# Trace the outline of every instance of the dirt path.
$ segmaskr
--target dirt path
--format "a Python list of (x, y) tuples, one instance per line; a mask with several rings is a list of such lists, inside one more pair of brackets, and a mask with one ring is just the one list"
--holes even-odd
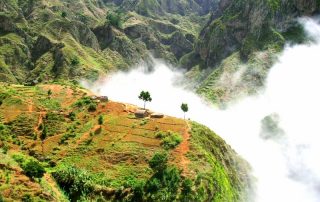
[(177, 158), (178, 162), (181, 166), (183, 170), (183, 175), (187, 175), (189, 171), (188, 170), (188, 166), (190, 162), (190, 161), (186, 156), (186, 155), (189, 151), (190, 150), (189, 143), (190, 134), (189, 133), (190, 127), (188, 123), (187, 122), (187, 126), (183, 132), (183, 140), (180, 144), (174, 151), (175, 152), (176, 152), (178, 156)]
[(39, 128), (42, 123), (43, 123), (43, 119), (46, 114), (46, 112), (42, 111), (43, 112), (39, 112), (39, 115), (37, 124), (34, 129), (34, 131), (39, 134), (40, 134)]

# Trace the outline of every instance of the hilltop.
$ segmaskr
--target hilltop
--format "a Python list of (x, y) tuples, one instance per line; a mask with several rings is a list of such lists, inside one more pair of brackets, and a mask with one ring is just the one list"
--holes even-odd
[[(98, 99), (90, 92), (75, 86), (56, 84), (46, 84), (34, 86), (29, 86), (2, 84), (0, 88), (0, 152), (0, 195), (4, 201), (11, 201), (33, 199), (38, 201), (95, 200), (124, 200), (129, 201), (154, 200), (169, 201), (175, 200), (226, 201), (243, 200), (250, 181), (248, 165), (219, 137), (207, 128), (196, 123), (168, 116), (158, 119), (148, 117), (139, 119), (134, 116), (137, 106)], [(45, 175), (39, 179), (30, 178), (26, 166), (30, 162), (34, 162), (45, 169)]]

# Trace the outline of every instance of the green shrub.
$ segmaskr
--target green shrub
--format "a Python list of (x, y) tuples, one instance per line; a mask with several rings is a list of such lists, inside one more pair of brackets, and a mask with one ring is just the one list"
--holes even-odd
[(73, 166), (69, 166), (65, 167), (62, 167), (55, 171), (52, 175), (55, 179), (59, 185), (66, 193), (71, 200), (72, 201), (78, 201), (82, 196), (86, 197), (89, 194), (93, 193), (95, 187), (99, 186), (104, 186), (109, 185), (108, 181), (104, 179), (102, 175), (98, 174), (93, 174), (83, 169), (80, 169)]
[(182, 139), (181, 135), (178, 134), (171, 131), (164, 132), (162, 131), (156, 133), (156, 138), (162, 139), (161, 144), (165, 149), (173, 149), (181, 143), (183, 139)]
[(120, 15), (119, 13), (115, 13), (109, 12), (107, 16), (106, 17), (107, 20), (109, 24), (110, 24), (115, 27), (120, 28), (121, 28), (122, 24), (122, 20)]
[(88, 111), (92, 112), (96, 111), (97, 107), (98, 106), (94, 103), (91, 103), (88, 108)]
[(76, 66), (81, 63), (80, 62), (80, 61), (78, 57), (74, 56), (73, 59), (72, 57), (70, 61), (72, 66)]
[(28, 159), (30, 160), (25, 161), (21, 166), (27, 176), (31, 178), (40, 178), (44, 175), (45, 171), (45, 170), (41, 164), (37, 161), (32, 159)]
[(104, 118), (101, 114), (98, 119), (99, 126), (100, 124), (101, 126), (104, 122)]
[(67, 13), (64, 11), (61, 12), (61, 17), (66, 18), (67, 17)]
[(70, 112), (68, 116), (71, 121), (74, 121), (76, 118), (76, 114), (74, 112)]
[(157, 153), (153, 156), (149, 162), (149, 165), (151, 169), (155, 172), (160, 172), (164, 170), (167, 166), (168, 158), (168, 154), (165, 152), (161, 152), (163, 153)]
[(29, 194), (24, 194), (22, 197), (21, 201), (24, 202), (33, 202), (32, 196)]

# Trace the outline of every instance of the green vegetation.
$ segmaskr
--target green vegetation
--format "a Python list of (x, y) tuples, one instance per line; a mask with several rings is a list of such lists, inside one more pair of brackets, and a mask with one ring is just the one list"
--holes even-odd
[[(244, 173), (248, 172), (249, 168), (245, 161), (239, 158), (235, 158), (235, 152), (219, 137), (213, 132), (206, 127), (193, 122), (191, 132), (191, 147), (194, 148), (188, 155), (192, 162), (190, 167), (194, 168), (198, 168), (195, 183), (197, 193), (196, 198), (203, 200), (210, 197), (214, 202), (226, 201), (224, 202), (233, 201), (240, 201), (245, 200), (247, 196), (241, 191), (248, 189), (250, 178), (246, 176), (237, 175), (237, 173)], [(200, 153), (204, 154), (201, 158), (199, 155)], [(219, 188), (215, 187), (218, 183)]]
[(184, 113), (184, 120), (185, 118), (185, 113), (188, 112), (189, 109), (188, 104), (184, 103), (182, 103), (181, 108), (181, 109)]
[(109, 23), (113, 26), (117, 28), (122, 28), (122, 22), (123, 24), (121, 14), (117, 12), (118, 13), (116, 13), (111, 12), (107, 14), (106, 18), (108, 23)]
[[(238, 184), (238, 169), (242, 176), (247, 176), (247, 172), (239, 165), (236, 172), (233, 166), (239, 159), (227, 145), (216, 136), (211, 136), (209, 132), (199, 132), (193, 133), (189, 142), (190, 146), (186, 155), (180, 149), (175, 149), (183, 140), (181, 133), (188, 128), (187, 123), (183, 120), (167, 116), (161, 119), (154, 119), (146, 118), (142, 120), (130, 117), (124, 105), (110, 101), (102, 107), (97, 107), (95, 113), (88, 113), (89, 104), (97, 104), (92, 97), (85, 96), (87, 91), (72, 86), (49, 85), (27, 86), (12, 85), (8, 86), (0, 86), (0, 93), (8, 94), (1, 107), (6, 113), (0, 112), (0, 143), (1, 147), (0, 158), (0, 164), (10, 167), (0, 167), (0, 193), (11, 193), (12, 187), (26, 194), (26, 197), (39, 202), (43, 195), (35, 195), (53, 189), (54, 184), (50, 179), (52, 174), (58, 184), (58, 189), (44, 196), (61, 202), (60, 197), (66, 195), (69, 200), (110, 201), (204, 201), (216, 196), (217, 200), (226, 194), (226, 199), (235, 199), (244, 186)], [(43, 107), (43, 99), (47, 99), (48, 89), (52, 89), (52, 100), (56, 100), (60, 105), (60, 111), (54, 111)], [(24, 194), (17, 196), (12, 194), (4, 198), (16, 201), (22, 200)], [(10, 186), (17, 183), (17, 179), (24, 180), (19, 186)], [(14, 103), (15, 110), (11, 112), (9, 103)], [(13, 95), (19, 102), (11, 101)], [(186, 160), (187, 164), (182, 164), (182, 158)], [(47, 171), (46, 177), (40, 177)], [(245, 184), (245, 179), (241, 178), (241, 182)], [(42, 178), (36, 181), (31, 178)], [(31, 109), (29, 103), (34, 103)], [(25, 172), (18, 172), (20, 168)], [(27, 100), (24, 94), (28, 94)]]
[(67, 13), (64, 11), (61, 12), (61, 17), (66, 18), (67, 17)]
[(139, 96), (139, 100), (140, 99), (144, 101), (144, 110), (146, 106), (146, 102), (151, 102), (152, 100), (150, 93), (147, 91), (142, 91)]
[(22, 164), (22, 167), (27, 176), (31, 177), (32, 178), (40, 178), (44, 176), (45, 171), (41, 164), (37, 161), (33, 160), (29, 160)]
[(104, 119), (103, 115), (99, 115), (98, 121), (99, 125), (102, 125), (104, 123)]
[(183, 139), (182, 138), (180, 134), (172, 132), (172, 131), (163, 132), (161, 131), (156, 133), (156, 137), (162, 140), (161, 143), (161, 144), (164, 148), (168, 150), (169, 149), (173, 149), (181, 143)]
[(42, 178), (45, 172), (45, 171), (44, 167), (40, 164), (40, 162), (30, 157), (26, 157), (25, 155), (17, 154), (13, 156), (14, 160), (20, 165), (26, 175), (31, 178)]

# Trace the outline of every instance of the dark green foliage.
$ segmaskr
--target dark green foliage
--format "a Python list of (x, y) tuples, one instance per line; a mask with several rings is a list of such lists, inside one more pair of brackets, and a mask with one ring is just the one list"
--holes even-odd
[(282, 34), (286, 40), (292, 43), (299, 44), (301, 44), (307, 41), (308, 39), (307, 34), (306, 34), (304, 29), (302, 25), (298, 23), (295, 24), (295, 25), (289, 28), (286, 32), (282, 33)]
[(145, 108), (146, 102), (151, 102), (152, 100), (150, 93), (147, 91), (142, 91), (139, 96), (138, 98), (144, 101), (144, 110)]
[(95, 103), (91, 103), (90, 105), (89, 103), (88, 111), (92, 112), (96, 111), (97, 107), (97, 104)]
[(182, 111), (184, 112), (188, 112), (188, 108), (189, 110), (188, 105), (189, 104), (183, 103), (182, 103), (181, 108)]
[(168, 167), (167, 163), (168, 157), (166, 153), (156, 153), (149, 163), (150, 167), (155, 171), (154, 175), (146, 182), (145, 187), (145, 195), (148, 201), (175, 201), (178, 197), (178, 191), (180, 187), (181, 183), (181, 172), (175, 167)]
[(103, 115), (100, 115), (98, 119), (99, 126), (100, 124), (101, 126), (104, 122), (104, 118)]
[(76, 114), (74, 112), (70, 112), (68, 116), (71, 121), (74, 121), (76, 118)]
[(67, 17), (67, 13), (64, 11), (61, 12), (61, 17), (66, 18)]
[(42, 122), (38, 127), (38, 130), (43, 130), (44, 127)]
[(192, 189), (193, 183), (191, 179), (185, 179), (182, 184), (182, 193), (185, 195), (187, 195), (191, 193), (192, 191)]
[(45, 170), (41, 164), (37, 161), (35, 160), (29, 159), (21, 165), (22, 168), (27, 176), (31, 178), (40, 178), (44, 175), (45, 171)]
[(22, 197), (21, 201), (22, 199), (22, 202), (33, 202), (32, 196), (30, 194), (26, 194)]
[(90, 97), (86, 96), (76, 101), (73, 105), (80, 108), (81, 107), (94, 103), (93, 101)]
[(52, 90), (50, 88), (47, 93), (49, 97), (52, 95)]
[(85, 170), (80, 169), (73, 166), (67, 166), (69, 167), (64, 167), (60, 168), (52, 174), (55, 179), (59, 185), (66, 193), (70, 199), (71, 201), (75, 201), (79, 200), (81, 196), (87, 196), (93, 192), (96, 186), (100, 185), (104, 186), (108, 185), (107, 181), (100, 175), (94, 175)]
[(113, 26), (117, 28), (121, 28), (122, 24), (122, 21), (120, 13), (117, 13), (109, 12), (106, 17), (106, 18), (108, 22), (109, 23)]
[(158, 132), (156, 135), (156, 137), (161, 139), (162, 140), (161, 145), (166, 149), (173, 149), (181, 143), (183, 139), (182, 138), (178, 133), (175, 133), (171, 131), (166, 131), (168, 132)]
[(78, 57), (74, 56), (71, 60), (71, 65), (73, 66), (77, 66), (79, 63), (80, 65), (80, 61)]
[(181, 109), (184, 113), (184, 120), (185, 118), (185, 113), (188, 112), (189, 109), (188, 104), (184, 103), (181, 104)]
[(165, 152), (161, 152), (163, 153), (156, 153), (149, 162), (149, 165), (151, 169), (155, 172), (162, 172), (167, 166), (168, 158), (168, 154)]

